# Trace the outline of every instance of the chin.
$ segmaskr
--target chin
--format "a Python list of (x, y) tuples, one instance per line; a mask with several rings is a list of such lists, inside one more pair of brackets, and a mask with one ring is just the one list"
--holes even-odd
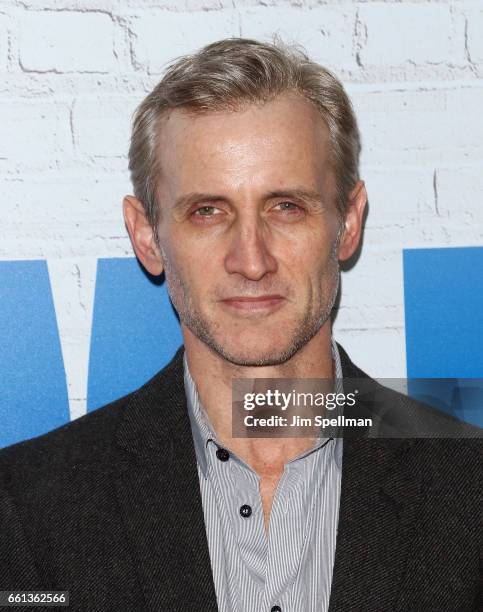
[(198, 316), (188, 318), (183, 321), (194, 335), (215, 353), (233, 365), (248, 367), (281, 365), (291, 359), (315, 334), (321, 325), (308, 325), (306, 319), (295, 325), (290, 321), (265, 322), (261, 325), (253, 325), (253, 322), (247, 322), (241, 325), (239, 321), (234, 325), (225, 321), (215, 323), (208, 318)]
[(267, 352), (254, 355), (254, 354), (249, 355), (244, 353), (235, 353), (224, 351), (218, 353), (227, 361), (237, 366), (250, 367), (275, 366), (285, 363), (290, 357), (290, 355), (278, 354), (273, 352)]
[(235, 342), (227, 342), (226, 337), (220, 343), (211, 341), (210, 345), (213, 350), (225, 359), (235, 365), (248, 367), (263, 366), (273, 366), (282, 364), (289, 360), (298, 349), (292, 345), (288, 346), (281, 346), (274, 341), (274, 343), (264, 340), (262, 347), (259, 340), (252, 344), (246, 341), (242, 334)]

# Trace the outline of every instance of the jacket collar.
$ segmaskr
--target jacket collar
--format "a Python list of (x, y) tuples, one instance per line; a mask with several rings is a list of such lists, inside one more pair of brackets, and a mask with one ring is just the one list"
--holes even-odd
[[(360, 609), (388, 610), (397, 608), (406, 561), (412, 545), (412, 531), (422, 497), (422, 467), (414, 448), (415, 440), (401, 439), (373, 439), (357, 437), (344, 439), (344, 448), (339, 523), (329, 612)], [(372, 416), (379, 409), (385, 410), (386, 406), (373, 407), (371, 389), (383, 389), (364, 372), (354, 365), (343, 348), (338, 345), (345, 379), (358, 379), (368, 391), (359, 397), (358, 410)], [(386, 399), (392, 403), (396, 400), (393, 394)]]

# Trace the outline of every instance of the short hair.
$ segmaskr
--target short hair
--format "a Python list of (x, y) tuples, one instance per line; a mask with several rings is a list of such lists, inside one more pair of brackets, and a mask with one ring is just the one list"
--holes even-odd
[(183, 109), (195, 113), (225, 110), (235, 110), (245, 103), (260, 103), (267, 102), (284, 93), (297, 92), (316, 106), (328, 128), (330, 136), (329, 161), (334, 172), (337, 189), (336, 205), (341, 216), (345, 215), (349, 191), (356, 185), (359, 175), (360, 136), (351, 103), (340, 81), (327, 69), (312, 60), (297, 46), (289, 46), (279, 42), (272, 44), (241, 38), (230, 38), (209, 44), (196, 53), (178, 59), (168, 67), (162, 79), (154, 89), (142, 102), (135, 112), (129, 154), (129, 167), (135, 195), (142, 202), (148, 222), (153, 228), (156, 240), (159, 212), (156, 196), (157, 186), (161, 171), (158, 161), (157, 149), (160, 143), (160, 121), (168, 110)]

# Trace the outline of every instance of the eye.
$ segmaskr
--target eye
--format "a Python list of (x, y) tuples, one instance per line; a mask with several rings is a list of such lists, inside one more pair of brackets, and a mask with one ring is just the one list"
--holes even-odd
[(200, 207), (194, 211), (193, 210), (193, 215), (197, 216), (208, 217), (216, 215), (214, 214), (219, 214), (221, 211), (215, 207), (210, 205), (206, 205), (201, 207)]
[(301, 210), (300, 206), (290, 201), (282, 201), (284, 202), (280, 202), (276, 205), (276, 209), (278, 206), (279, 208), (282, 212), (297, 212)]

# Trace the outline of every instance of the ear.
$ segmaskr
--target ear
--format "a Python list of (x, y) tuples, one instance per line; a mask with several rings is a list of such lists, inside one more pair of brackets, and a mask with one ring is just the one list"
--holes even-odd
[(125, 223), (128, 231), (135, 254), (149, 273), (155, 276), (160, 275), (163, 271), (163, 264), (159, 249), (156, 244), (153, 230), (146, 218), (144, 208), (140, 200), (133, 196), (126, 196), (123, 201), (123, 211)]
[(343, 261), (349, 259), (356, 250), (359, 244), (362, 230), (363, 217), (365, 208), (367, 201), (367, 193), (363, 181), (358, 181), (352, 191), (350, 192), (347, 210), (345, 217), (344, 228), (344, 232), (339, 244), (338, 256), (339, 260)]

